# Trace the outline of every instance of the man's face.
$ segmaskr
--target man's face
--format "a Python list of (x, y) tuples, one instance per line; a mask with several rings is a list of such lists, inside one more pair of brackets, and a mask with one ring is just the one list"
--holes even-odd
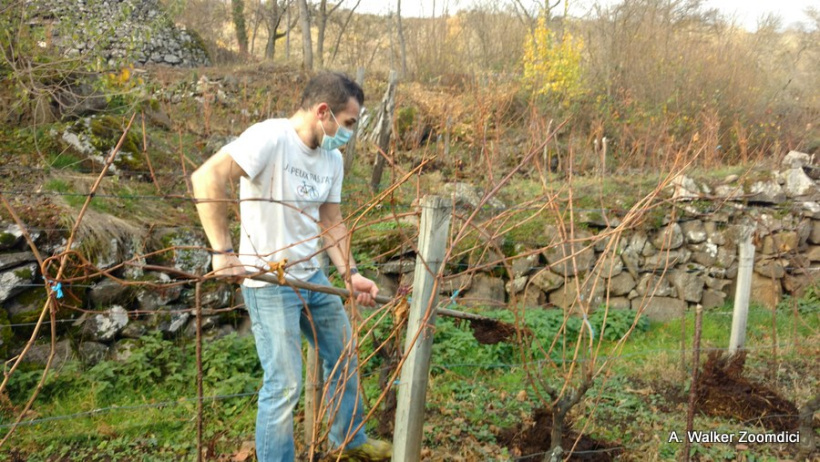
[(358, 120), (360, 110), (360, 106), (355, 98), (351, 97), (343, 110), (331, 113), (330, 107), (324, 103), (320, 104), (318, 108), (320, 120), (326, 134), (331, 137), (335, 135), (340, 125), (352, 130)]

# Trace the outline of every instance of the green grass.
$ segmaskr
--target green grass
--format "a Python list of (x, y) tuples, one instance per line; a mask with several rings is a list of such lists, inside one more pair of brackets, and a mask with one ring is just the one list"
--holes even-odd
[[(774, 350), (773, 344), (797, 344), (803, 339), (816, 336), (820, 330), (820, 306), (797, 313), (792, 312), (786, 303), (782, 303), (780, 309), (775, 312), (762, 306), (753, 305), (749, 308), (746, 332), (746, 348), (751, 350), (754, 354), (765, 354)], [(689, 310), (684, 319), (665, 323), (653, 323), (649, 330), (652, 335), (638, 335), (625, 344), (621, 354), (630, 357), (630, 363), (635, 362), (652, 361), (653, 353), (667, 351), (678, 351), (681, 347), (681, 339), (685, 337), (686, 348), (691, 348), (694, 337), (695, 314), (693, 310)], [(704, 311), (702, 316), (701, 349), (724, 349), (728, 347), (732, 324), (733, 307), (728, 305), (720, 308)]]
[[(30, 417), (44, 422), (19, 427), (9, 443), (17, 455), (34, 461), (68, 457), (72, 460), (191, 460), (195, 451), (196, 419), (194, 349), (191, 343), (152, 336), (143, 338), (133, 356), (124, 362), (105, 361), (88, 369), (73, 361), (51, 373)], [(569, 365), (568, 356), (554, 355), (551, 362), (522, 366), (520, 351), (511, 344), (481, 345), (473, 338), (470, 324), (440, 317), (437, 322), (428, 392), (425, 444), (437, 454), (469, 454), (477, 460), (511, 460), (505, 449), (498, 447), (495, 434), (520, 423), (536, 408), (544, 405), (526, 372), (559, 387)], [(630, 311), (611, 312), (608, 338), (604, 340), (598, 364), (603, 366), (603, 359), (612, 358), (573, 415), (576, 431), (587, 424), (586, 432), (595, 438), (625, 447), (629, 455), (652, 454), (662, 461), (676, 458), (679, 446), (657, 440), (657, 435), (670, 429), (685, 429), (685, 407), (669, 397), (686, 395), (688, 372), (679, 370), (681, 322), (642, 324), (617, 355), (613, 347), (632, 322)], [(256, 391), (261, 377), (252, 338), (231, 336), (203, 343), (205, 396), (224, 396), (204, 403), (205, 439), (221, 454), (236, 453), (242, 441), (253, 441)], [(779, 366), (774, 383), (787, 397), (801, 403), (820, 380), (809, 365), (812, 356), (805, 351), (816, 351), (820, 319), (813, 291), (797, 304), (797, 318), (786, 301), (776, 313), (778, 343), (789, 345), (779, 348)], [(750, 310), (746, 344), (749, 349), (748, 375), (766, 368), (772, 359), (771, 311), (755, 307)], [(731, 306), (705, 312), (703, 319), (702, 347), (724, 348), (728, 342)], [(527, 310), (522, 319), (541, 344), (548, 344), (564, 322), (559, 310)], [(38, 370), (20, 370), (12, 376), (8, 392), (13, 403), (23, 403), (41, 376)], [(381, 392), (377, 378), (383, 364), (378, 358), (363, 366), (361, 372), (365, 394), (371, 403)], [(698, 415), (696, 428), (735, 431), (752, 426)], [(570, 318), (565, 327), (569, 348), (584, 328), (580, 318)], [(703, 457), (721, 460), (727, 450), (724, 446), (697, 446)], [(778, 456), (774, 449), (754, 446), (745, 452), (764, 461)], [(360, 358), (374, 351), (371, 336), (360, 341)], [(686, 348), (691, 348), (693, 317), (691, 312), (686, 317)], [(388, 321), (376, 327), (377, 338), (385, 339), (393, 326)], [(481, 312), (512, 323), (514, 317), (510, 311)], [(8, 425), (16, 414), (6, 407), (0, 413), (0, 425)], [(596, 314), (589, 319), (600, 333), (601, 316)], [(526, 354), (534, 360), (544, 360), (534, 353)], [(3, 453), (0, 460), (10, 460), (10, 453)]]

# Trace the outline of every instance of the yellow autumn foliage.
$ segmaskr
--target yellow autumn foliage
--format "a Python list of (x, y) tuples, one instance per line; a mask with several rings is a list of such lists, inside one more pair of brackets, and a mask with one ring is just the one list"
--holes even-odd
[(560, 37), (547, 25), (546, 18), (542, 16), (533, 32), (528, 34), (524, 47), (523, 63), (524, 69), (523, 79), (525, 83), (537, 93), (554, 97), (567, 104), (584, 93), (581, 62), (584, 44), (581, 38), (576, 38), (567, 30)]

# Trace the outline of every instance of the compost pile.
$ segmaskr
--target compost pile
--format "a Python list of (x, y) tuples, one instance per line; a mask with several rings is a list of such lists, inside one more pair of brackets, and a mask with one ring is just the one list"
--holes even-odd
[[(498, 444), (509, 449), (511, 453), (525, 456), (538, 454), (542, 455), (549, 450), (552, 427), (552, 411), (540, 407), (533, 412), (533, 424), (521, 423), (514, 428), (503, 430), (497, 437)], [(562, 438), (561, 446), (566, 457), (572, 447), (573, 452), (566, 461), (612, 461), (622, 453), (623, 448), (600, 442), (586, 435), (580, 435), (565, 428)]]
[(746, 356), (744, 352), (730, 356), (724, 356), (717, 352), (711, 352), (697, 381), (696, 411), (712, 416), (728, 418), (759, 425), (772, 431), (789, 431), (797, 429), (799, 411), (794, 403), (783, 398), (776, 392), (765, 386), (742, 377)]

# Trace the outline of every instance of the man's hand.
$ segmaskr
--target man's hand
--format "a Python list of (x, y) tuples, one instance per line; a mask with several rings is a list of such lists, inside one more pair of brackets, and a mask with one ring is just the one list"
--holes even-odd
[(212, 258), (212, 265), (214, 274), (218, 276), (228, 277), (230, 282), (241, 282), (246, 271), (244, 266), (235, 254), (215, 253)]
[(356, 273), (351, 276), (351, 285), (354, 292), (359, 294), (356, 296), (357, 303), (366, 306), (375, 306), (375, 298), (378, 294), (379, 290), (375, 282), (365, 277), (358, 273)]

